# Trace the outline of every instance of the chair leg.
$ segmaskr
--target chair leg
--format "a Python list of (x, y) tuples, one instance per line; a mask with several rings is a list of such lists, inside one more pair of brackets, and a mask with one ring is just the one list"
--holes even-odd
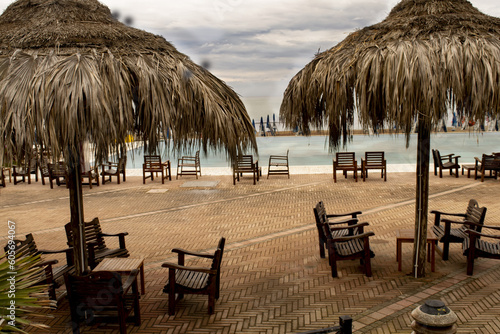
[(320, 254), (320, 258), (325, 258), (325, 243), (324, 241), (320, 239), (319, 242), (319, 248)]
[(169, 315), (175, 315), (175, 305), (176, 301), (175, 296), (175, 269), (169, 269), (169, 298), (168, 296), (169, 302), (169, 307), (168, 305), (169, 311)]

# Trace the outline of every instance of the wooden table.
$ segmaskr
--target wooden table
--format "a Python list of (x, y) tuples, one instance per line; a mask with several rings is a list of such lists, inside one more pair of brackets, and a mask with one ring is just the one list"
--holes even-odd
[[(398, 270), (401, 271), (402, 269), (402, 243), (414, 243), (414, 239), (415, 229), (403, 229), (396, 232), (396, 238), (397, 244), (396, 255), (398, 263)], [(427, 255), (428, 260), (431, 264), (431, 271), (434, 272), (435, 270), (435, 256), (436, 246), (438, 239), (431, 230), (427, 230), (427, 244), (428, 248), (427, 251)]]
[(141, 294), (145, 294), (144, 266), (144, 258), (121, 258), (117, 257), (115, 258), (105, 258), (95, 267), (93, 271), (111, 271), (126, 274), (130, 274), (131, 270), (140, 269), (141, 287)]

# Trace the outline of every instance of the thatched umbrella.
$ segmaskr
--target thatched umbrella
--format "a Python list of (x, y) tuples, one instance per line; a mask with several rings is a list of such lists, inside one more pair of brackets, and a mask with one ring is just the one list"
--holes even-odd
[[(113, 18), (108, 8), (95, 0), (19, 0), (9, 6), (0, 17), (0, 165), (7, 160), (19, 159), (36, 144), (44, 147), (55, 156), (63, 155), (69, 167), (71, 220), (76, 235), (80, 235), (83, 215), (79, 161), (81, 144), (87, 141), (93, 144), (95, 163), (101, 162), (125, 144), (125, 139), (130, 132), (146, 143), (149, 151), (154, 151), (163, 138), (171, 138), (169, 143), (175, 152), (196, 147), (203, 150), (226, 151), (230, 161), (240, 152), (256, 147), (254, 131), (243, 104), (235, 92), (219, 79), (178, 51), (163, 38), (125, 25)], [(86, 270), (86, 260), (82, 244), (74, 247), (79, 270)]]
[(499, 115), (500, 103), (500, 19), (482, 14), (466, 0), (404, 0), (395, 6), (384, 21), (352, 33), (338, 45), (318, 55), (291, 80), (285, 92), (279, 115), (290, 128), (299, 127), (306, 134), (310, 134), (310, 127), (328, 123), (330, 148), (334, 149), (350, 140), (356, 110), (364, 129), (372, 128), (375, 132), (385, 126), (395, 127), (405, 133), (408, 144), (413, 123), (418, 120), (417, 185), (415, 229), (416, 238), (414, 255), (415, 275), (420, 277), (425, 275), (425, 243), (427, 223), (430, 131), (441, 119), (446, 118), (448, 107), (456, 108), (459, 114), (482, 121), (487, 114), (494, 116)]

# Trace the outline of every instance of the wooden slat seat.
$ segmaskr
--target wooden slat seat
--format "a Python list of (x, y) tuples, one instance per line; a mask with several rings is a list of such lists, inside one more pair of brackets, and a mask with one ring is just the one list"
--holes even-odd
[(451, 176), (453, 174), (453, 170), (455, 170), (455, 175), (457, 179), (459, 176), (459, 171), (460, 165), (458, 164), (458, 160), (460, 157), (453, 154), (441, 155), (438, 149), (432, 149), (432, 153), (434, 162), (434, 175), (437, 175), (439, 169), (439, 177), (442, 178), (442, 171), (448, 169)]
[(336, 182), (337, 178), (336, 174), (338, 170), (342, 171), (346, 179), (347, 177), (347, 172), (352, 170), (355, 181), (357, 182), (357, 173), (358, 167), (354, 152), (337, 152), (336, 157), (333, 161), (333, 174), (334, 182)]
[(49, 298), (57, 303), (66, 294), (62, 293), (59, 297), (56, 293), (56, 289), (64, 284), (64, 274), (70, 272), (74, 272), (73, 257), (72, 247), (70, 248), (59, 250), (46, 250), (38, 249), (32, 234), (31, 233), (26, 235), (25, 240), (13, 240), (13, 243), (9, 243), (4, 247), (4, 251), (7, 252), (14, 250), (17, 258), (36, 255), (53, 254), (64, 253), (66, 256), (66, 264), (57, 266), (58, 260), (54, 259), (50, 260), (44, 260), (36, 266), (44, 267), (44, 275), (34, 284), (47, 284), (49, 287)]
[[(465, 213), (449, 213), (433, 210), (430, 213), (435, 215), (434, 225), (432, 226), (432, 230), (439, 240), (439, 242), (443, 243), (442, 260), (448, 260), (449, 254), (449, 243), (462, 243), (468, 236), (466, 230), (471, 229), (481, 232), (481, 227), (484, 223), (487, 207), (479, 207), (478, 201), (471, 199), (468, 205)], [(461, 218), (463, 220), (453, 220), (445, 218), (443, 220), (441, 216), (449, 216)], [(452, 225), (459, 226), (452, 229)]]
[[(178, 300), (182, 299), (184, 294), (195, 294), (208, 295), (208, 314), (214, 314), (215, 300), (219, 298), (220, 292), (220, 271), (225, 242), (225, 238), (221, 238), (213, 255), (211, 254), (200, 253), (179, 249), (174, 249), (171, 251), (178, 254), (178, 260), (177, 264), (167, 262), (162, 264), (162, 268), (168, 268), (169, 272), (168, 279), (163, 291), (169, 295), (169, 315), (175, 315), (176, 293), (178, 296)], [(212, 259), (212, 263), (210, 268), (189, 266), (185, 266), (185, 255), (195, 256), (199, 258)]]
[[(464, 240), (462, 245), (463, 253), (467, 258), (467, 275), (473, 275), (474, 264), (474, 260), (478, 258), (485, 258), (500, 259), (500, 234), (482, 233), (472, 229), (468, 229), (466, 232), (468, 233), (469, 237)], [(482, 230), (495, 233), (500, 233), (500, 227), (496, 226), (492, 226), (482, 225)]]
[(236, 183), (236, 179), (239, 183), (241, 176), (245, 173), (252, 174), (253, 178), (253, 184), (255, 185), (257, 180), (258, 182), (262, 173), (261, 169), (259, 166), (258, 160), (253, 161), (253, 155), (239, 155), (233, 165), (233, 185), (237, 184)]
[[(93, 269), (104, 257), (129, 257), (129, 252), (126, 247), (125, 242), (125, 236), (129, 234), (125, 232), (114, 234), (103, 233), (98, 219), (96, 216), (92, 221), (84, 223), (85, 238), (85, 242), (87, 246), (87, 253), (89, 261), (89, 266)], [(104, 237), (119, 237), (119, 248), (107, 248)], [(67, 223), (65, 226), (68, 246), (73, 247), (73, 232), (71, 227), (71, 223)]]
[(373, 169), (381, 169), (381, 178), (384, 178), (385, 182), (387, 179), (387, 164), (385, 158), (385, 153), (382, 151), (375, 152), (365, 152), (365, 157), (361, 159), (361, 173), (364, 182), (368, 176), (368, 170)]

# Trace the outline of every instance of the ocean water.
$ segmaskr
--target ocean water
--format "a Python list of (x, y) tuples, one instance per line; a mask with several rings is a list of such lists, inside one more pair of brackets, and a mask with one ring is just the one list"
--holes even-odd
[[(266, 166), (270, 155), (284, 155), (289, 149), (289, 162), (291, 166), (319, 166), (332, 165), (332, 159), (335, 154), (328, 149), (328, 136), (267, 136), (265, 137), (257, 137), (258, 153), (258, 158), (262, 166)], [(500, 132), (466, 133), (458, 133), (448, 132), (446, 133), (435, 133), (431, 135), (431, 148), (439, 149), (442, 155), (453, 153), (461, 156), (458, 163), (474, 163), (474, 157), (481, 157), (482, 153), (500, 152)], [(411, 134), (410, 144), (407, 149), (404, 135), (396, 135), (384, 134), (382, 135), (354, 135), (352, 141), (345, 147), (341, 147), (338, 151), (354, 151), (358, 160), (367, 151), (385, 151), (387, 163), (391, 165), (412, 165), (416, 163), (417, 134)], [(223, 153), (209, 153), (207, 156), (200, 154), (202, 166), (209, 167), (226, 167), (231, 166)], [(126, 168), (138, 169), (142, 168), (143, 157), (142, 146), (130, 151)], [(169, 154), (163, 146), (161, 150), (164, 159), (169, 159), (176, 167), (176, 156)], [(184, 152), (181, 154), (193, 155), (193, 152)]]

